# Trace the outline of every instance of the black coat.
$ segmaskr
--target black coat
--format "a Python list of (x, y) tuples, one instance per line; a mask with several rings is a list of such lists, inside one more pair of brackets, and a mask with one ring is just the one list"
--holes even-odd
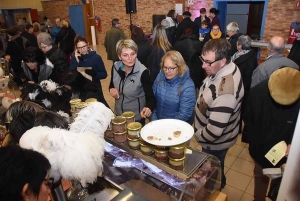
[(293, 45), (288, 56), (288, 58), (292, 60), (300, 67), (300, 40), (295, 40), (293, 43)]
[(194, 83), (196, 88), (199, 88), (205, 76), (202, 67), (202, 63), (199, 57), (201, 54), (201, 43), (198, 38), (194, 35), (188, 35), (190, 36), (182, 35), (180, 39), (181, 40), (176, 41), (174, 49), (179, 52), (183, 57), (186, 63), (190, 70), (190, 75)]
[[(199, 29), (201, 28), (201, 24), (202, 20), (200, 15), (199, 17), (195, 18), (194, 22), (197, 24)], [(205, 21), (206, 20), (208, 24), (208, 28), (210, 28), (210, 17), (209, 19), (206, 15), (205, 17)]]
[(234, 62), (238, 67), (241, 73), (242, 78), (244, 87), (244, 94), (243, 101), (241, 107), (241, 119), (242, 119), (246, 118), (244, 117), (246, 112), (247, 103), (250, 89), (252, 76), (253, 71), (255, 70), (258, 65), (257, 58), (257, 53), (253, 50), (252, 49), (246, 54), (241, 56), (234, 61)]
[(67, 61), (67, 58), (64, 52), (60, 49), (55, 46), (53, 46), (49, 51), (45, 53), (45, 55), (53, 65), (54, 66), (52, 72), (52, 73), (49, 78), (50, 79), (59, 84), (61, 84), (61, 80), (60, 79), (69, 68), (69, 65)]
[(66, 54), (71, 54), (74, 50), (74, 41), (76, 34), (72, 27), (61, 27), (61, 28), (57, 35), (55, 39), (56, 39), (56, 44), (59, 44), (60, 49)]
[(146, 67), (148, 67), (147, 64), (147, 60), (149, 56), (151, 53), (152, 47), (151, 49), (151, 44), (149, 42), (145, 41), (139, 41), (141, 42), (137, 42), (138, 50), (138, 52), (137, 57), (140, 62)]
[(190, 17), (187, 17), (183, 19), (181, 23), (179, 23), (179, 24), (176, 31), (176, 39), (179, 40), (181, 36), (184, 32), (186, 30), (189, 28), (193, 29), (192, 30), (192, 34), (194, 34), (198, 39), (199, 37), (199, 29), (197, 24), (190, 19)]
[(25, 38), (29, 41), (30, 45), (31, 46), (38, 47), (37, 40), (36, 36), (27, 32), (28, 31), (23, 31), (21, 34), (21, 36)]
[[(300, 100), (293, 104), (288, 106), (279, 105), (273, 100), (269, 92), (268, 85), (268, 79), (260, 83), (251, 89), (250, 91), (247, 108), (246, 118), (244, 119), (245, 127), (243, 134), (246, 136), (249, 143), (249, 152), (252, 158), (264, 168), (269, 168), (274, 167), (265, 157), (265, 154), (275, 145), (280, 141), (284, 141), (288, 144), (290, 144), (292, 140), (293, 135), (297, 120), (298, 113), (300, 108)], [(285, 162), (286, 158), (283, 158), (275, 167), (279, 167)]]
[(151, 53), (148, 58), (146, 67), (150, 70), (150, 76), (153, 83), (157, 76), (160, 71), (161, 67), (160, 66), (161, 60), (165, 53), (163, 50), (164, 49), (158, 49), (158, 48), (154, 46), (152, 49)]
[(176, 41), (176, 26), (171, 26), (173, 27), (170, 27), (166, 29), (166, 33), (168, 38), (168, 40), (172, 46), (174, 46)]
[(7, 42), (7, 46), (5, 54), (8, 55), (10, 55), (10, 67), (13, 69), (16, 76), (19, 77), (23, 75), (23, 71), (21, 67), (21, 60), (22, 60), (21, 56), (24, 49), (30, 46), (29, 42), (26, 38), (19, 36), (12, 40)]
[(243, 34), (239, 33), (237, 33), (233, 35), (229, 38), (228, 42), (229, 41), (231, 45), (231, 56), (233, 56), (237, 51), (237, 44), (238, 38)]

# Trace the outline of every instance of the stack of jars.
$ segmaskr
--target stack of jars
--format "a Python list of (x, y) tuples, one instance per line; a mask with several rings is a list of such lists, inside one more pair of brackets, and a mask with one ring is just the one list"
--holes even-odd
[(169, 148), (168, 159), (169, 157), (169, 163), (170, 167), (176, 170), (182, 170), (184, 166), (185, 156), (186, 147), (186, 143), (182, 143), (184, 144), (178, 144), (180, 145), (173, 146)]
[(71, 109), (71, 114), (72, 114), (70, 122), (71, 121), (72, 123), (77, 116), (80, 110), (84, 108), (89, 104), (87, 103), (96, 102), (97, 102), (97, 99), (95, 98), (90, 98), (85, 100), (85, 102), (82, 102), (82, 100), (78, 98), (74, 99), (71, 99), (69, 103), (70, 103)]

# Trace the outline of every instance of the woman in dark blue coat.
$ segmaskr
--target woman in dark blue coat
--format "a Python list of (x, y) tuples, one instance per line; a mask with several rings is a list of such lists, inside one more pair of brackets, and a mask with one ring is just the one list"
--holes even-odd
[(97, 54), (96, 51), (92, 50), (89, 46), (87, 41), (85, 37), (79, 35), (75, 37), (75, 41), (74, 41), (76, 49), (74, 54), (73, 54), (71, 59), (70, 70), (77, 70), (77, 67), (91, 67), (91, 69), (86, 68), (84, 72), (88, 75), (90, 75), (92, 78), (93, 83), (97, 86), (101, 88), (101, 84), (100, 80), (106, 78), (107, 76), (107, 72), (104, 65), (103, 61), (100, 55)]
[(185, 121), (191, 124), (193, 123), (193, 119), (194, 109), (196, 102), (196, 93), (194, 84), (189, 74), (189, 70), (185, 63), (183, 58), (179, 52), (175, 51), (169, 51), (163, 56), (161, 66), (161, 70), (156, 79), (153, 85), (153, 91), (156, 98), (156, 106), (151, 117), (151, 121), (161, 119), (177, 119)]

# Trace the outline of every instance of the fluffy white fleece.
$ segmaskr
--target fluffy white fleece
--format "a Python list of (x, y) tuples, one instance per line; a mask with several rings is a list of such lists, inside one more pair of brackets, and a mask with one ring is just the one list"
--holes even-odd
[(40, 127), (35, 127), (27, 131), (21, 138), (19, 143), (22, 148), (32, 149), (41, 153), (49, 160), (51, 165), (50, 176), (55, 178), (56, 181), (60, 175), (66, 180), (76, 179), (80, 181), (83, 187), (88, 183), (92, 183), (96, 180), (97, 176), (101, 176), (103, 169), (102, 160), (104, 153), (105, 140), (101, 137), (93, 132), (87, 131), (83, 133), (68, 131), (62, 129), (45, 127), (39, 126)]
[(72, 124), (70, 124), (70, 131), (80, 133), (88, 131), (95, 133), (103, 137), (106, 130), (111, 121), (111, 120), (114, 116), (113, 112), (103, 104), (99, 102), (93, 102), (88, 104), (88, 106), (80, 111)]
[(58, 86), (59, 85), (51, 80), (45, 80), (41, 82), (40, 83), (39, 85), (41, 86), (43, 90), (47, 92), (51, 92), (56, 90)]

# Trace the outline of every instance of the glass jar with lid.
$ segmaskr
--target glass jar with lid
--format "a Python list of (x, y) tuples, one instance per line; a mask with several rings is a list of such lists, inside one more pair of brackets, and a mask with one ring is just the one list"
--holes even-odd
[(146, 142), (140, 138), (140, 149), (143, 155), (152, 155), (154, 152), (154, 146)]
[(136, 139), (140, 138), (140, 133), (142, 126), (142, 124), (138, 122), (132, 122), (128, 124), (127, 123), (127, 127), (128, 137), (132, 139)]
[(113, 119), (112, 120), (112, 128), (113, 132), (118, 133), (122, 133), (127, 132), (126, 127), (126, 119), (120, 116), (118, 116)]
[(117, 133), (113, 132), (113, 137), (116, 142), (121, 143), (126, 142), (127, 138), (127, 132), (125, 129), (125, 132), (119, 133)]
[(182, 170), (184, 166), (185, 158), (185, 157), (178, 159), (174, 159), (169, 156), (169, 166), (173, 169), (178, 170)]
[(71, 108), (71, 113), (74, 113), (75, 111), (75, 105), (81, 102), (81, 99), (77, 98), (76, 99), (72, 99), (69, 101)]
[(169, 147), (169, 156), (174, 159), (180, 159), (184, 157), (185, 155), (186, 143), (182, 143), (184, 144), (181, 144)]
[(121, 117), (122, 116), (124, 118), (126, 118), (127, 124), (132, 123), (130, 122), (135, 122), (135, 113), (130, 111), (129, 111), (122, 113)]
[(140, 145), (140, 139), (139, 138), (133, 139), (129, 138), (129, 135), (127, 138), (129, 147), (132, 149), (137, 150), (135, 149), (139, 149)]

